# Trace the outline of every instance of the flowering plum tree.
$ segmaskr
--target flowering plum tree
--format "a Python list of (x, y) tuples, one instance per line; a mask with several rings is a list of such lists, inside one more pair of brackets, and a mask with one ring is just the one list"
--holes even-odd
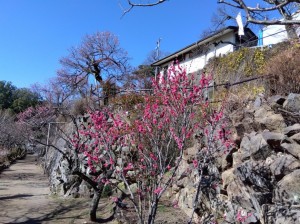
[[(26, 132), (31, 139), (47, 147), (51, 147), (62, 155), (65, 161), (67, 161), (70, 174), (76, 175), (90, 185), (94, 192), (94, 194), (91, 205), (90, 216), (91, 221), (96, 221), (96, 213), (100, 197), (105, 185), (107, 185), (108, 181), (111, 177), (114, 166), (113, 162), (113, 146), (117, 145), (121, 135), (118, 131), (118, 126), (110, 122), (109, 116), (113, 116), (108, 111), (96, 112), (90, 117), (90, 119), (94, 126), (89, 126), (84, 123), (80, 123), (75, 117), (69, 114), (69, 117), (73, 119), (70, 123), (72, 132), (68, 131), (67, 125), (57, 126), (56, 127), (55, 137), (64, 140), (66, 148), (63, 149), (58, 147), (50, 141), (46, 140), (47, 127), (49, 123), (60, 123), (55, 121), (55, 111), (51, 107), (43, 106), (33, 108), (29, 108), (18, 115), (19, 123), (24, 125), (27, 131)], [(102, 147), (97, 148), (98, 143)], [(106, 163), (103, 161), (110, 161), (110, 163)], [(113, 122), (117, 122), (115, 118)]]
[[(90, 169), (95, 170), (100, 166), (114, 170), (115, 174), (126, 186), (140, 223), (154, 223), (158, 204), (163, 194), (171, 184), (177, 171), (182, 158), (184, 149), (188, 146), (188, 142), (199, 129), (206, 126), (209, 113), (209, 106), (205, 96), (205, 91), (209, 84), (210, 78), (206, 76), (202, 76), (199, 83), (196, 83), (192, 76), (188, 77), (184, 69), (177, 65), (171, 67), (168, 71), (167, 77), (161, 77), (153, 82), (153, 95), (145, 97), (142, 113), (136, 120), (130, 123), (125, 122), (118, 116), (107, 112), (105, 117), (102, 112), (91, 113), (92, 126), (85, 130), (80, 130), (80, 134), (90, 138), (89, 146), (85, 145), (81, 147), (89, 158), (89, 163)], [(100, 182), (109, 183), (109, 179), (106, 177)]]
[[(178, 65), (171, 67), (168, 71), (167, 77), (161, 77), (153, 83), (153, 95), (146, 97), (143, 113), (140, 119), (136, 120), (133, 127), (132, 143), (135, 147), (135, 151), (131, 158), (132, 169), (135, 173), (136, 182), (138, 186), (137, 195), (137, 201), (141, 203), (135, 208), (138, 211), (140, 222), (154, 223), (155, 218), (159, 201), (165, 191), (171, 184), (176, 173), (183, 156), (183, 151), (187, 146), (194, 133), (203, 125), (203, 119), (197, 119), (197, 112), (201, 111), (202, 116), (206, 116), (206, 109), (208, 109), (208, 102), (205, 101), (205, 89), (208, 85), (210, 77), (202, 76), (200, 83), (194, 84), (193, 77), (188, 77), (184, 69)], [(131, 200), (135, 199), (130, 187), (126, 173), (122, 172), (122, 178), (129, 190), (131, 195)], [(144, 200), (148, 200), (147, 204), (143, 203)], [(148, 212), (144, 211), (148, 208)]]
[[(197, 193), (195, 197), (194, 210), (197, 207), (204, 177), (211, 174), (206, 173), (209, 164), (213, 164), (212, 156), (229, 146), (230, 142), (226, 138), (226, 132), (225, 127), (222, 123), (223, 114), (212, 109), (206, 98), (206, 92), (210, 82), (210, 76), (203, 75), (197, 83), (192, 75), (188, 76), (183, 68), (178, 65), (174, 65), (169, 69), (166, 77), (161, 77), (153, 82), (153, 90), (152, 95), (145, 96), (144, 102), (141, 106), (141, 112), (134, 121), (128, 121), (121, 112), (112, 111), (107, 108), (97, 111), (90, 112), (88, 121), (80, 124), (73, 118), (74, 128), (73, 136), (63, 135), (68, 144), (70, 149), (68, 153), (61, 151), (68, 161), (73, 174), (86, 181), (94, 190), (94, 195), (90, 212), (91, 221), (96, 221), (96, 212), (102, 191), (106, 185), (115, 185), (128, 196), (135, 210), (140, 223), (154, 223), (159, 202), (164, 193), (173, 182), (183, 157), (184, 150), (188, 147), (195, 134), (199, 134), (201, 129), (206, 143), (198, 148), (198, 153), (194, 160), (194, 167), (199, 173)], [(38, 118), (41, 113), (29, 111), (20, 117), (28, 121), (29, 116)], [(121, 189), (119, 183), (123, 182), (127, 189)]]
[[(87, 126), (81, 125), (81, 126), (77, 136), (76, 134), (72, 140), (73, 149), (78, 153), (83, 153), (86, 157), (89, 170), (89, 178), (88, 183), (94, 188), (94, 195), (90, 215), (90, 219), (95, 222), (96, 218), (96, 212), (101, 194), (105, 186), (111, 184), (112, 175), (116, 172), (116, 166), (119, 152), (121, 147), (125, 146), (126, 134), (126, 124), (119, 116), (115, 115), (105, 108), (104, 110), (90, 113), (90, 118), (91, 124)], [(73, 173), (86, 179), (87, 177), (82, 176), (81, 172), (78, 170)], [(79, 161), (77, 157), (75, 161), (78, 165)]]

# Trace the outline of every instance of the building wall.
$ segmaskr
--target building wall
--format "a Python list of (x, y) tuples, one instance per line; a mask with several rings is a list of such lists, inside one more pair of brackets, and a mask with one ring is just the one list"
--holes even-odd
[[(262, 29), (263, 31), (263, 45), (269, 45), (276, 44), (280, 42), (282, 42), (288, 39), (288, 36), (284, 25), (268, 25), (270, 26), (266, 26)], [(298, 11), (293, 17), (293, 19), (298, 20), (300, 20), (300, 14)], [(300, 33), (300, 30), (298, 31), (299, 28), (297, 28), (296, 31), (298, 35), (299, 37)], [(299, 35), (298, 33), (299, 32)]]
[[(186, 59), (179, 63), (183, 68), (185, 68), (187, 73), (194, 73), (204, 68), (204, 66), (208, 63), (209, 59), (210, 59), (216, 56), (221, 56), (229, 53), (234, 51), (234, 47), (232, 44), (226, 43), (220, 43), (215, 48), (214, 44), (210, 44), (208, 47), (208, 51), (206, 53), (200, 54), (191, 58), (189, 58), (188, 53), (185, 57), (185, 58)], [(213, 42), (217, 42), (221, 41), (233, 43), (234, 43), (235, 45), (236, 41), (234, 33), (229, 33), (227, 34), (214, 40)], [(166, 67), (170, 66), (171, 62), (162, 65), (161, 68), (161, 76), (166, 69)]]
[(285, 27), (286, 26), (280, 25), (270, 25), (272, 26), (268, 26), (264, 28), (263, 29), (263, 45), (267, 45), (276, 44), (280, 42), (284, 41), (288, 39), (287, 33)]

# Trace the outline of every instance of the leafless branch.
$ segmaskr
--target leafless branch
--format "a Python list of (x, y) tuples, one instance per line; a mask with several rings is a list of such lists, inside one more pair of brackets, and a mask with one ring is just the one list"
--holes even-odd
[(137, 3), (131, 0), (127, 0), (127, 2), (129, 6), (126, 10), (119, 2), (119, 5), (123, 11), (123, 13), (122, 17), (129, 12), (135, 7), (150, 7), (158, 5), (163, 3), (167, 1), (168, 0), (157, 0), (146, 3)]
[[(247, 20), (247, 22), (255, 24), (270, 25), (285, 25), (300, 24), (300, 20), (296, 20), (292, 18), (292, 12), (289, 11), (288, 7), (295, 3), (300, 3), (300, 0), (281, 0), (283, 1), (275, 0), (264, 0), (261, 2), (265, 2), (269, 4), (270, 6), (265, 7), (261, 7), (259, 3), (254, 7), (251, 7), (246, 4), (244, 0), (219, 0), (218, 3), (227, 5), (228, 6), (236, 8), (241, 9), (245, 12)], [(262, 13), (273, 12), (271, 11), (276, 11), (278, 12), (282, 15), (283, 19), (276, 19), (272, 20), (266, 19), (266, 15), (264, 19), (257, 19), (256, 17)]]

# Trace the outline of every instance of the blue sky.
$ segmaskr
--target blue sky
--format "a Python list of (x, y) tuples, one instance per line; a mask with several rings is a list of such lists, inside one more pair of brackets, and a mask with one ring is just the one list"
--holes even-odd
[(28, 87), (32, 84), (37, 83), (46, 84), (48, 80), (56, 75), (56, 71), (60, 68), (59, 59), (67, 55), (70, 47), (78, 45), (85, 34), (92, 34), (98, 31), (110, 31), (119, 37), (120, 43), (132, 59), (130, 64), (137, 66), (144, 62), (149, 52), (154, 49), (158, 38), (162, 38), (161, 50), (171, 53), (188, 45), (199, 39), (202, 31), (208, 27), (212, 16), (217, 7), (217, 0), (172, 0), (156, 7), (146, 8), (135, 8), (121, 19), (122, 13), (119, 3), (125, 6), (126, 0), (0, 0), (0, 80), (10, 81), (17, 87)]

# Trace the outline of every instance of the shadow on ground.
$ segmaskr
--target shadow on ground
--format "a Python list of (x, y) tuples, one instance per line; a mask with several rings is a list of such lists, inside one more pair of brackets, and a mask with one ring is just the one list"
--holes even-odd
[(15, 195), (3, 196), (0, 196), (0, 201), (3, 200), (17, 199), (20, 198), (32, 197), (34, 195), (30, 194), (19, 194)]

